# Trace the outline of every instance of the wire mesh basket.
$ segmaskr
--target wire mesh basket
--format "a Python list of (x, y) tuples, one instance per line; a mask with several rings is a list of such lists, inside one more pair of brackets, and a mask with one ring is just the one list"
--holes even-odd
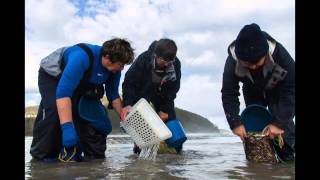
[(262, 133), (258, 133), (250, 132), (252, 133), (248, 133), (247, 137), (245, 139), (244, 143), (244, 147), (246, 158), (249, 161), (256, 162), (260, 162), (277, 163), (278, 161), (276, 154), (272, 146), (272, 143), (269, 137), (261, 134)]

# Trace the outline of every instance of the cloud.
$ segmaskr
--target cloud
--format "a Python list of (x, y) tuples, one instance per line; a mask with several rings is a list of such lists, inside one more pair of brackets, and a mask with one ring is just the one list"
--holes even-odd
[[(146, 50), (152, 41), (164, 37), (174, 39), (178, 47), (178, 56), (182, 64), (182, 76), (181, 87), (176, 102), (177, 106), (210, 118), (225, 117), (221, 102), (221, 83), (224, 64), (227, 57), (227, 47), (236, 37), (241, 28), (246, 24), (256, 22), (260, 27), (282, 43), (293, 57), (295, 57), (295, 5), (293, 0), (278, 1), (274, 0), (228, 0), (224, 1), (218, 0), (138, 0), (134, 1), (120, 0), (90, 0), (86, 1), (66, 0), (26, 0), (26, 11), (25, 70), (26, 94), (38, 92), (37, 79), (40, 60), (58, 47), (84, 42), (95, 44), (101, 44), (106, 40), (116, 37), (127, 38), (135, 49), (136, 56)], [(30, 96), (30, 102), (40, 102), (37, 98)], [(122, 72), (123, 76), (128, 67)]]
[[(209, 75), (191, 75), (187, 77), (182, 77), (181, 82), (181, 86), (180, 90), (177, 95), (176, 102), (177, 106), (192, 112), (194, 112), (207, 117), (212, 116), (217, 116), (221, 115), (224, 111), (223, 110), (221, 98), (221, 91), (222, 85), (221, 81), (214, 79)], [(243, 97), (240, 97), (241, 102), (242, 101)]]
[[(221, 80), (209, 75), (191, 75), (187, 77), (182, 77), (181, 84), (181, 88), (177, 95), (177, 97), (175, 101), (175, 105), (180, 108), (193, 112), (207, 118), (221, 129), (229, 130), (229, 126), (225, 117), (221, 97), (221, 91), (222, 85)], [(240, 102), (240, 113), (245, 107), (244, 99), (242, 93), (240, 92), (239, 100)], [(240, 84), (240, 89), (242, 88), (242, 84)]]
[(167, 1), (168, 12), (167, 13), (168, 15), (161, 19), (164, 23), (169, 25), (172, 29), (176, 29), (179, 32), (196, 28), (200, 28), (205, 29), (213, 24), (228, 26), (226, 27), (238, 26), (238, 28), (246, 21), (252, 17), (257, 17), (261, 16), (266, 18), (275, 17), (279, 17), (285, 12), (294, 8), (294, 2), (289, 0), (280, 2), (276, 1), (272, 1), (238, 0), (229, 0), (225, 1), (215, 0), (187, 1), (180, 0), (176, 1)]
[(180, 90), (177, 95), (176, 101), (176, 105), (181, 108), (192, 112), (204, 115), (209, 115), (208, 112), (210, 112), (210, 115), (221, 114), (221, 107), (222, 107), (221, 103), (219, 90), (221, 87), (221, 83), (216, 82), (209, 77), (211, 76), (205, 75), (191, 75), (188, 77), (182, 77)]
[(220, 60), (223, 58), (216, 57), (216, 55), (210, 50), (209, 50), (202, 52), (202, 54), (201, 55), (195, 58), (187, 58), (185, 59), (185, 63), (188, 67), (189, 66), (196, 68), (198, 67), (199, 68), (208, 67), (217, 66), (221, 67), (221, 65), (223, 61)]
[(60, 41), (64, 41), (66, 35), (63, 29), (70, 19), (74, 18), (75, 14), (77, 10), (73, 4), (66, 0), (56, 0), (58, 1), (50, 0), (28, 0), (25, 7), (26, 13), (26, 24), (28, 30), (26, 34), (27, 39), (31, 39), (35, 41), (49, 41), (52, 43), (56, 43)]

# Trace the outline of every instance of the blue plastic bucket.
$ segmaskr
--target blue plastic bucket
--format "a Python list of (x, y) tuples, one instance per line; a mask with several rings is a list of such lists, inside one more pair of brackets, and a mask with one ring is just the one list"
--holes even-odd
[(185, 132), (179, 120), (175, 119), (173, 120), (169, 120), (171, 121), (166, 122), (167, 127), (169, 128), (172, 134), (172, 137), (166, 140), (166, 142), (170, 147), (174, 147), (176, 148), (181, 146), (187, 139)]
[(245, 127), (246, 131), (249, 132), (260, 132), (271, 122), (272, 116), (271, 114), (264, 106), (256, 104), (252, 104), (252, 105), (247, 106), (240, 115)]

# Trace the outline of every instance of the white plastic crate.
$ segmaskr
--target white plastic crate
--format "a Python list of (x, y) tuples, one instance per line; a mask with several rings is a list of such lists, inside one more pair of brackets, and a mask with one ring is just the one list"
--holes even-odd
[(151, 146), (158, 143), (163, 140), (169, 139), (172, 135), (171, 131), (168, 128), (151, 106), (144, 98), (141, 98), (132, 108), (126, 118), (125, 121), (121, 121), (120, 124), (126, 131), (131, 137), (136, 144), (141, 148)]

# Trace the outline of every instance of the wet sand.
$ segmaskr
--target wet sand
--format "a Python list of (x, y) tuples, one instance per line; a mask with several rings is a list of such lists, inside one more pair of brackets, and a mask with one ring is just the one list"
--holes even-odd
[(137, 155), (132, 153), (133, 143), (128, 135), (113, 135), (108, 137), (107, 142), (106, 159), (98, 160), (93, 160), (89, 162), (73, 163), (44, 163), (31, 161), (31, 156), (29, 153), (32, 137), (25, 137), (25, 175), (26, 179), (75, 179), (79, 180), (86, 179), (135, 179), (139, 180), (168, 179), (195, 179), (193, 180), (229, 179), (295, 179), (295, 167), (294, 163), (288, 164), (281, 164), (253, 163), (246, 160), (242, 144), (239, 138), (227, 133), (222, 134), (217, 133), (213, 134), (187, 134), (188, 139), (184, 145), (183, 151), (182, 155), (168, 154), (158, 154), (155, 161), (139, 160)]

